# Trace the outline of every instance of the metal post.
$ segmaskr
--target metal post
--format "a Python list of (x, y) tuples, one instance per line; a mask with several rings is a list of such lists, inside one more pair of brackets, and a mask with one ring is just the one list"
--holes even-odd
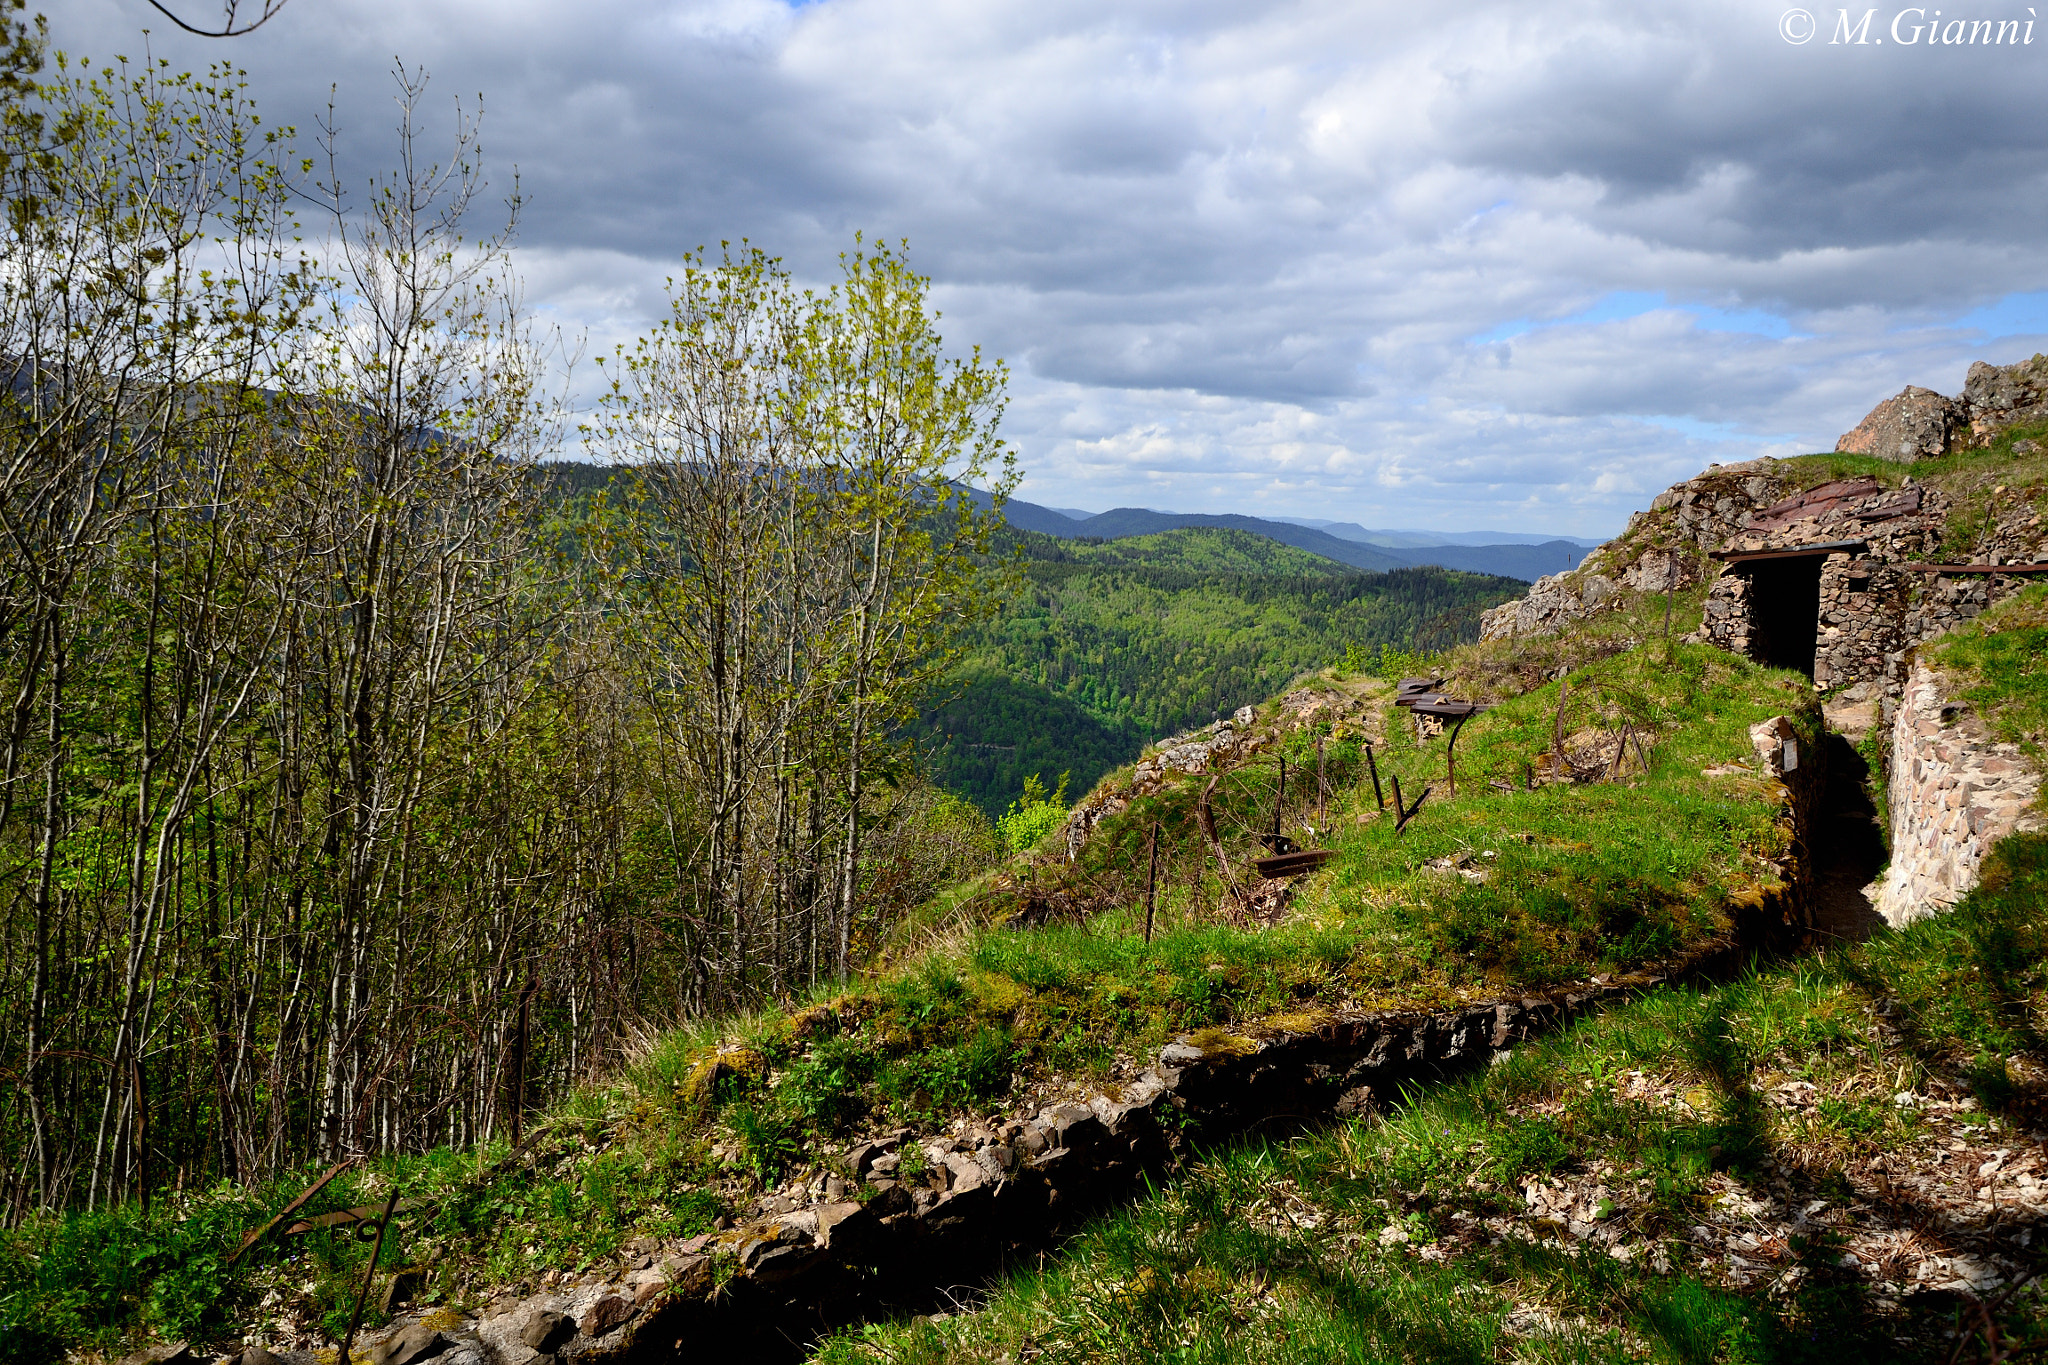
[(375, 1274), (383, 1240), (398, 1199), (397, 1187), (395, 1181), (378, 1226), (364, 1279), (348, 1327), (337, 1356), (336, 1365), (350, 1365), (350, 1351), (364, 1312)]
[(1286, 761), (1284, 755), (1279, 758), (1279, 777), (1272, 823), (1272, 835), (1276, 841), (1281, 831), (1281, 819), (1285, 793), (1286, 775)]
[(1148, 878), (1145, 903), (1145, 941), (1148, 945), (1153, 939), (1158, 869), (1158, 849), (1160, 826), (1156, 820), (1150, 834), (1148, 853)]
[(1375, 793), (1376, 805), (1379, 811), (1384, 812), (1386, 803), (1377, 769), (1373, 751), (1370, 741), (1366, 741), (1365, 746), (1366, 755)]
[(1453, 725), (1447, 744), (1447, 760), (1448, 794), (1454, 798), (1456, 794), (1455, 775), (1455, 743), (1467, 717), (1461, 715)]

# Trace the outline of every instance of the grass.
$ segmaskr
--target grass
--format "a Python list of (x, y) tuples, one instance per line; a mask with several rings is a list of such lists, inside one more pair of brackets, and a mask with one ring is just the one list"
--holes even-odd
[[(1499, 702), (1459, 737), (1459, 794), (1443, 788), (1444, 739), (1417, 740), (1383, 687), (1354, 680), (1342, 686), (1365, 703), (1343, 717), (1280, 733), (1275, 745), (1220, 781), (1211, 801), (1228, 856), (1240, 867), (1261, 851), (1252, 837), (1270, 824), (1282, 755), (1290, 765), (1287, 828), (1316, 823), (1339, 856), (1275, 929), (1239, 928), (1197, 825), (1205, 777), (1174, 781), (1100, 826), (1074, 865), (1059, 850), (1023, 855), (913, 911), (874, 976), (750, 1016), (698, 1022), (665, 1033), (609, 1082), (579, 1091), (538, 1124), (532, 1164), (502, 1164), (504, 1147), (388, 1158), (336, 1183), (315, 1210), (365, 1203), (395, 1182), (419, 1206), (386, 1260), (433, 1267), (423, 1302), (474, 1303), (485, 1290), (606, 1263), (638, 1236), (685, 1237), (743, 1211), (760, 1191), (822, 1177), (851, 1134), (904, 1124), (927, 1128), (1001, 1107), (1021, 1083), (1092, 1076), (1179, 1033), (1348, 1004), (1426, 1007), (1633, 966), (1720, 938), (1732, 906), (1766, 895), (1788, 846), (1780, 790), (1757, 778), (1701, 776), (1701, 769), (1748, 754), (1747, 724), (1783, 711), (1815, 724), (1813, 698), (1793, 680), (1701, 647), (1629, 648), (1624, 614), (1582, 650), (1569, 680), (1565, 731), (1572, 744), (1593, 744), (1625, 716), (1643, 737), (1649, 768), (1630, 758), (1619, 781), (1506, 791), (1551, 743), (1560, 684), (1526, 676), (1533, 650), (1475, 646), (1433, 660), (1467, 693)], [(22, 1340), (113, 1346), (140, 1333), (205, 1336), (233, 1324), (261, 1333), (266, 1312), (331, 1336), (361, 1272), (363, 1248), (343, 1237), (268, 1247), (232, 1272), (220, 1267), (237, 1234), (296, 1191), (277, 1188), (187, 1198), (116, 1233), (89, 1220), (27, 1226), (0, 1257), (0, 1300)], [(1376, 813), (1364, 757), (1370, 739), (1384, 779), (1400, 776), (1407, 796), (1437, 785), (1404, 834)], [(1037, 895), (1081, 902), (1091, 915), (1022, 931), (1003, 919)], [(1145, 942), (1141, 904), (1146, 841), (1155, 822), (1164, 834), (1156, 935)], [(44, 1249), (92, 1243), (123, 1247), (126, 1269), (95, 1268)], [(1444, 869), (1469, 853), (1480, 881)], [(1541, 1155), (1544, 1129), (1515, 1150)]]
[(1942, 642), (1932, 651), (1936, 662), (1970, 676), (1962, 696), (1980, 708), (2000, 741), (2021, 745), (2039, 765), (2043, 759), (2042, 741), (2048, 736), (2048, 671), (2041, 663), (2048, 655), (2048, 584), (2038, 584), (2001, 602)]
[[(1758, 776), (1702, 774), (1748, 755), (1747, 725), (1783, 712), (1812, 737), (1819, 711), (1804, 682), (1699, 646), (1657, 644), (1663, 601), (1646, 597), (1552, 639), (1467, 646), (1433, 658), (1382, 657), (1377, 664), (1435, 668), (1459, 694), (1492, 704), (1458, 738), (1458, 794), (1447, 791), (1445, 737), (1417, 739), (1381, 684), (1329, 674), (1317, 683), (1349, 697), (1341, 713), (1293, 729), (1268, 705), (1269, 747), (1219, 780), (1210, 803), (1228, 858), (1243, 868), (1271, 823), (1283, 756), (1290, 775), (1282, 823), (1338, 852), (1274, 929), (1242, 928), (1198, 826), (1208, 776), (1172, 780), (1101, 824), (1071, 865), (1061, 849), (1022, 854), (909, 910), (869, 976), (748, 1016), (694, 1022), (662, 1033), (607, 1082), (577, 1091), (536, 1124), (530, 1163), (505, 1163), (505, 1147), (385, 1158), (337, 1183), (314, 1210), (364, 1203), (393, 1184), (418, 1205), (386, 1257), (432, 1268), (423, 1302), (474, 1306), (490, 1290), (535, 1285), (542, 1273), (608, 1264), (639, 1236), (684, 1237), (744, 1212), (764, 1189), (821, 1180), (849, 1136), (901, 1124), (926, 1128), (1007, 1105), (1020, 1085), (1095, 1076), (1177, 1034), (1342, 1005), (1433, 1007), (1635, 966), (1717, 943), (1735, 912), (1768, 904), (1791, 853), (1782, 790)], [(147, 1334), (265, 1333), (267, 1319), (328, 1333), (360, 1272), (363, 1248), (347, 1237), (269, 1246), (230, 1273), (220, 1267), (237, 1234), (296, 1191), (287, 1180), (270, 1189), (180, 1197), (116, 1234), (88, 1220), (31, 1224), (8, 1236), (0, 1265), (0, 1334), (101, 1350)], [(1642, 742), (1611, 780), (1525, 788), (1552, 744), (1562, 692), (1566, 748), (1585, 759), (1626, 725)], [(1491, 1142), (1492, 1160), (1535, 1171), (1585, 1138), (1565, 1117), (1539, 1114)], [(1365, 760), (1368, 741), (1383, 779), (1433, 791), (1403, 834), (1377, 810)], [(1163, 835), (1155, 935), (1143, 938), (1147, 839)], [(50, 1251), (70, 1244), (124, 1246), (125, 1268), (96, 1268)], [(1006, 927), (1008, 915), (1039, 902), (1076, 912), (1031, 930)], [(1385, 1321), (1407, 1323), (1427, 1298), (1396, 1298)], [(1681, 595), (1675, 633), (1697, 621), (1698, 591)], [(156, 1300), (151, 1285), (198, 1285)]]
[[(1040, 1270), (1011, 1278), (976, 1312), (946, 1320), (872, 1325), (826, 1344), (821, 1362), (1497, 1360), (1720, 1362), (1948, 1358), (1962, 1305), (1954, 1295), (1889, 1296), (1839, 1264), (1873, 1158), (1928, 1139), (1939, 1120), (1891, 1101), (1894, 1092), (1977, 1086), (1961, 1132), (1983, 1147), (2010, 1145), (2016, 1124), (2040, 1119), (2048, 1050), (2033, 1021), (2048, 1004), (2048, 837), (2022, 836), (1999, 845), (1982, 886), (1952, 914), (1838, 955), (1769, 967), (1722, 986), (1661, 992), (1517, 1051), (1508, 1064), (1419, 1096), (1388, 1118), (1349, 1122), (1289, 1143), (1249, 1143), (1209, 1154), (1163, 1192), (1098, 1224)], [(1741, 1284), (1690, 1235), (1717, 1201), (1753, 1196), (1803, 1210), (1806, 1229), (1775, 1247), (1765, 1277)], [(1601, 1236), (1534, 1221), (1534, 1237), (1496, 1234), (1529, 1209), (1528, 1188), (1594, 1183), (1607, 1192), (1577, 1206), (1630, 1254), (1607, 1252)], [(2008, 1349), (2048, 1346), (2048, 1306), (2038, 1288), (2004, 1303)], [(1811, 1084), (1819, 1102), (1802, 1110), (1769, 1101), (1788, 1082)]]

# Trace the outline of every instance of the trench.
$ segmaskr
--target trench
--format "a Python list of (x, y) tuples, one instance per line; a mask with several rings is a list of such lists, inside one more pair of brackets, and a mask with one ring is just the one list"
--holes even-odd
[[(627, 1340), (573, 1357), (609, 1365), (652, 1365), (733, 1354), (766, 1365), (803, 1361), (831, 1332), (868, 1322), (974, 1310), (1003, 1277), (1041, 1265), (1092, 1220), (1141, 1198), (1195, 1152), (1257, 1133), (1280, 1138), (1332, 1121), (1348, 1082), (1385, 1049), (1385, 1036), (1431, 1037), (1484, 1007), (1448, 1016), (1369, 1016), (1326, 1035), (1291, 1035), (1260, 1058), (1182, 1070), (1177, 1096), (1200, 1119), (1190, 1141), (1173, 1142), (1147, 1109), (1129, 1133), (1077, 1144), (1050, 1179), (976, 1190), (965, 1199), (950, 1198), (926, 1216), (893, 1218), (848, 1241), (835, 1230), (828, 1252), (779, 1282), (759, 1273), (736, 1276), (714, 1294), (673, 1297), (653, 1304)], [(1589, 992), (1526, 998), (1512, 1042), (1565, 1026), (1586, 1012), (1677, 980), (1726, 980), (1756, 960), (1866, 938), (1883, 926), (1862, 890), (1879, 872), (1886, 856), (1866, 763), (1849, 739), (1831, 731), (1817, 767), (1822, 785), (1807, 809), (1806, 903), (1811, 933), (1798, 937), (1761, 918), (1737, 926), (1737, 940), (1671, 974), (1619, 981)], [(1412, 1064), (1377, 1065), (1369, 1087), (1376, 1102), (1398, 1104), (1401, 1086), (1444, 1082), (1484, 1066), (1505, 1041), (1500, 1030), (1474, 1046), (1468, 1029), (1462, 1044), (1452, 1037), (1445, 1057), (1410, 1042), (1422, 1056)]]
[(1813, 937), (1816, 946), (1861, 942), (1886, 927), (1863, 890), (1877, 879), (1886, 862), (1886, 842), (1880, 813), (1873, 798), (1870, 765), (1847, 736), (1830, 730), (1824, 755), (1825, 775), (1823, 791), (1813, 817), (1811, 838), (1813, 853), (1811, 904)]

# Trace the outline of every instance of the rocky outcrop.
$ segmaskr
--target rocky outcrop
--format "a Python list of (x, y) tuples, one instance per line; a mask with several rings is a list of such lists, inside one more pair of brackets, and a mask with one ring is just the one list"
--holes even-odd
[(1989, 446), (2003, 428), (2018, 423), (2048, 422), (2048, 357), (2038, 354), (2026, 361), (2000, 368), (1981, 361), (1971, 365), (1960, 401), (1972, 446)]
[(1879, 404), (1852, 430), (1839, 438), (1835, 450), (1903, 462), (1936, 457), (1962, 447), (1989, 447), (2006, 427), (2020, 423), (2048, 423), (2048, 356), (2036, 355), (2028, 360), (2002, 367), (1979, 361), (1970, 366), (1962, 393), (1952, 399), (1930, 389), (1912, 386)]
[(1576, 570), (1538, 579), (1526, 596), (1481, 613), (1480, 639), (1503, 640), (1552, 634), (1570, 624), (1623, 605), (1631, 595), (1690, 589), (1714, 569), (1699, 552), (1714, 549), (1745, 529), (1759, 510), (1781, 501), (1794, 486), (1776, 473), (1770, 460), (1715, 467), (1658, 495), (1649, 511), (1633, 515), (1626, 534), (1588, 555)]
[(1976, 885), (1985, 854), (1993, 843), (2011, 833), (2042, 828), (2041, 816), (2030, 808), (2042, 784), (2018, 746), (1996, 742), (1970, 706), (1956, 699), (1957, 684), (1923, 660), (1915, 660), (1894, 715), (1889, 789), (1892, 859), (1882, 880), (1869, 892), (1875, 909), (1895, 927), (1946, 910)]
[(1945, 454), (1960, 422), (1959, 404), (1933, 390), (1910, 385), (1899, 394), (1878, 404), (1854, 429), (1837, 439), (1836, 452), (1870, 455), (1903, 463)]

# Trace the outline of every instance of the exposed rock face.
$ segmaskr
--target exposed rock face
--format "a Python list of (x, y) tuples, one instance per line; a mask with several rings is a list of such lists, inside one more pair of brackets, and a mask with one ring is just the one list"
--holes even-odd
[[(1960, 422), (1959, 404), (1931, 389), (1909, 386), (1899, 394), (1878, 404), (1853, 430), (1840, 437), (1835, 448), (1837, 452), (1870, 455), (1903, 463), (1945, 454)], [(1976, 368), (1991, 368), (1980, 363)]]
[(1649, 511), (1631, 518), (1628, 534), (1590, 554), (1576, 570), (1539, 579), (1526, 596), (1481, 613), (1480, 638), (1485, 641), (1551, 634), (1569, 624), (1622, 605), (1630, 594), (1690, 589), (1715, 568), (1699, 555), (1643, 543), (1636, 533), (1653, 527), (1702, 551), (1715, 549), (1747, 528), (1758, 511), (1782, 500), (1794, 486), (1774, 473), (1769, 461), (1716, 467), (1657, 496)]
[(1852, 430), (1839, 439), (1835, 450), (1906, 462), (1939, 456), (1963, 446), (1988, 447), (2006, 426), (2048, 421), (2048, 356), (2036, 355), (2028, 360), (2000, 367), (1979, 360), (1970, 367), (1962, 394), (1953, 399), (1914, 385), (1878, 405)]
[(2042, 820), (2028, 808), (2040, 789), (2040, 780), (2017, 746), (1995, 742), (1979, 716), (1953, 698), (1953, 685), (1925, 661), (1916, 660), (1894, 716), (1890, 790), (1892, 862), (1871, 896), (1875, 908), (1895, 927), (1946, 910), (1976, 885), (1985, 853), (1994, 842), (2010, 833), (2041, 828)]
[(1970, 434), (1970, 445), (1989, 446), (2002, 428), (2016, 423), (2048, 421), (2048, 356), (2037, 355), (2026, 361), (1999, 368), (1981, 361), (1973, 364), (1967, 375), (1961, 403)]

